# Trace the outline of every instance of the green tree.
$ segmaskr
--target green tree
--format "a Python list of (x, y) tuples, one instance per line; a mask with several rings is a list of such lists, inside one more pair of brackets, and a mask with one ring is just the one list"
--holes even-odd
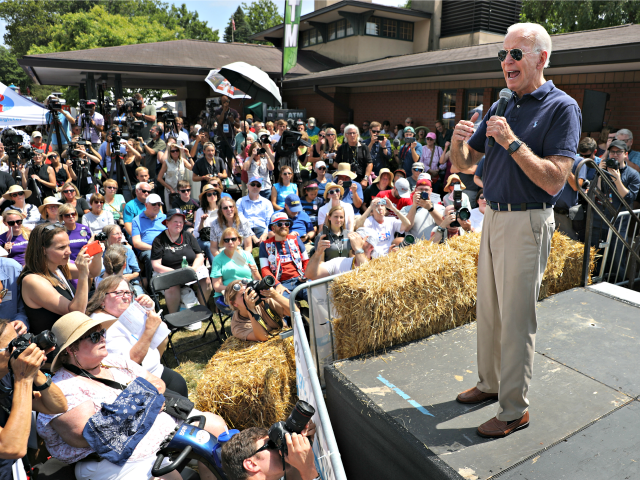
[(616, 26), (640, 21), (640, 1), (632, 0), (594, 1), (585, 0), (581, 1), (555, 0), (550, 1), (524, 0), (522, 6), (520, 18), (523, 22), (534, 22), (543, 25), (550, 34), (564, 33)]
[(68, 13), (60, 17), (60, 23), (64, 28), (57, 26), (49, 27), (50, 42), (43, 46), (33, 46), (28, 53), (35, 54), (87, 49), (143, 43), (159, 42), (178, 39), (182, 32), (182, 27), (175, 27), (172, 31), (156, 21), (151, 21), (140, 16), (130, 17), (108, 13), (102, 6), (96, 5), (88, 12)]
[[(259, 0), (249, 4), (243, 3), (241, 5), (244, 10), (246, 21), (253, 33), (258, 33), (283, 23), (283, 18), (278, 10), (278, 6), (271, 0)], [(253, 40), (253, 43), (264, 44), (270, 45), (272, 43), (261, 41)]]
[[(248, 43), (250, 42), (249, 38), (253, 33), (248, 23), (244, 12), (239, 5), (237, 9), (230, 19), (223, 36), (225, 42), (231, 42)], [(233, 31), (232, 23), (232, 19), (235, 20), (235, 31)]]
[(0, 46), (0, 81), (7, 86), (13, 84), (20, 86), (23, 92), (26, 92), (27, 87), (31, 84), (31, 81), (19, 64), (18, 64), (16, 56), (6, 47)]

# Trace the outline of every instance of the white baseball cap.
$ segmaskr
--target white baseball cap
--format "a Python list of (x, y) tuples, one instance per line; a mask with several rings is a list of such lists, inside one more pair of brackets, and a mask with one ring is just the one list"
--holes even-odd
[(407, 179), (403, 178), (399, 178), (395, 183), (395, 187), (397, 191), (400, 196), (400, 198), (410, 198), (411, 194), (411, 190), (410, 185)]
[(378, 244), (378, 238), (376, 232), (371, 229), (362, 227), (364, 228), (359, 228), (356, 232), (368, 243), (375, 248)]
[(425, 179), (432, 180), (432, 178), (430, 174), (426, 172), (419, 174), (418, 179), (419, 180)]
[(146, 203), (159, 203), (163, 204), (163, 203), (160, 196), (159, 195), (154, 193), (149, 195), (146, 200)]
[(42, 137), (42, 134), (38, 131), (34, 131), (31, 136), (33, 138)]

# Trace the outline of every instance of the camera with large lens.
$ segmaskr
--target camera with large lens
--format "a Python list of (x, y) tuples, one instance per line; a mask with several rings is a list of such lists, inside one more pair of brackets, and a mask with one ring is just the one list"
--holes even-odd
[(118, 129), (114, 128), (108, 133), (111, 138), (112, 151), (119, 151), (118, 147), (122, 139), (122, 137)]
[(261, 293), (263, 290), (267, 290), (271, 288), (276, 284), (274, 276), (268, 275), (270, 276), (265, 276), (262, 280), (258, 281), (259, 280), (253, 280), (246, 283), (246, 288), (251, 288), (257, 293), (260, 298), (255, 304), (257, 305), (262, 302), (262, 297)]
[(85, 146), (85, 150), (91, 143), (86, 140), (81, 139), (74, 142), (70, 142), (67, 152), (68, 152), (68, 158), (73, 161), (79, 161), (84, 164), (84, 160), (80, 159), (80, 154), (76, 150), (80, 145)]
[(614, 169), (618, 170), (620, 169), (620, 165), (618, 160), (617, 159), (607, 158), (606, 161), (606, 168)]
[(459, 219), (460, 220), (466, 221), (470, 219), (471, 214), (469, 209), (465, 207), (462, 207), (462, 191), (460, 185), (456, 184), (454, 187), (453, 197), (454, 203), (454, 210), (456, 214), (456, 220), (450, 224), (451, 228), (455, 228), (460, 227)]
[(314, 407), (304, 401), (299, 399), (287, 420), (278, 422), (271, 426), (268, 432), (269, 440), (273, 445), (283, 453), (283, 458), (287, 453), (287, 449), (285, 435), (287, 433), (291, 434), (295, 433), (300, 434), (315, 413)]
[(298, 147), (302, 146), (311, 147), (311, 143), (307, 141), (302, 139), (302, 133), (297, 131), (289, 130), (285, 130), (282, 135), (275, 148), (280, 156), (287, 156), (292, 154), (297, 151)]
[(18, 336), (11, 341), (8, 346), (8, 350), (12, 357), (16, 358), (28, 348), (32, 344), (36, 344), (37, 347), (45, 351), (50, 348), (56, 346), (57, 340), (55, 334), (48, 330), (46, 330), (36, 335), (30, 333), (26, 333)]
[(61, 94), (52, 93), (47, 103), (47, 107), (50, 111), (55, 112), (59, 112), (62, 108), (62, 104), (63, 106), (66, 102), (65, 100), (60, 98), (54, 95), (59, 95)]
[(79, 105), (81, 114), (90, 114), (93, 107), (94, 109), (96, 102), (96, 100), (92, 100), (80, 99), (79, 101)]
[(119, 114), (131, 114), (133, 115), (142, 111), (142, 100), (137, 99), (133, 98), (129, 98), (124, 102), (123, 106), (119, 108)]
[(24, 140), (23, 139), (22, 135), (18, 134), (14, 129), (10, 128), (5, 128), (2, 132), (0, 139), (3, 144), (5, 148), (5, 152), (10, 156), (16, 156), (17, 158), (19, 148)]
[(262, 134), (260, 137), (260, 141), (263, 145), (264, 144), (270, 143), (270, 135), (268, 134)]
[(108, 237), (107, 233), (103, 232), (100, 232), (95, 235), (95, 240), (97, 241), (106, 242), (108, 238)]

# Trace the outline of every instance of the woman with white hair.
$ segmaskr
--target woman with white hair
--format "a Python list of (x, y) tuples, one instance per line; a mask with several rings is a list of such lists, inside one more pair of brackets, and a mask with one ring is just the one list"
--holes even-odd
[(336, 152), (335, 164), (348, 163), (352, 166), (352, 170), (356, 173), (356, 181), (361, 183), (365, 189), (369, 184), (369, 178), (373, 169), (373, 164), (368, 147), (360, 143), (361, 139), (358, 127), (352, 124), (345, 126), (344, 136), (345, 140)]

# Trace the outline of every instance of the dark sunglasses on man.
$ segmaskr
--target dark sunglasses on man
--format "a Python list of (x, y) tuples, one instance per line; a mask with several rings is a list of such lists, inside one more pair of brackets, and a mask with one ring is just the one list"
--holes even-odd
[(283, 227), (290, 228), (291, 226), (291, 222), (289, 221), (279, 221), (275, 223), (276, 226), (280, 228), (285, 228)]
[(500, 50), (498, 53), (498, 57), (501, 62), (505, 61), (507, 54), (510, 54), (514, 61), (518, 61), (522, 60), (523, 56), (533, 52), (523, 52), (523, 50), (516, 48), (509, 50)]

